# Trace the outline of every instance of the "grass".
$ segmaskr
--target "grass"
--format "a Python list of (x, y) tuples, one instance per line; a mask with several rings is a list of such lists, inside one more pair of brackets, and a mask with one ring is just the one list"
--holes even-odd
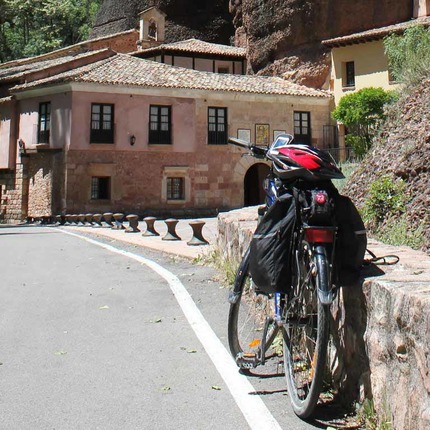
[(334, 184), (341, 194), (342, 190), (345, 186), (348, 180), (351, 175), (359, 165), (359, 163), (345, 162), (347, 163), (342, 164), (341, 168), (343, 173), (345, 177), (345, 179), (337, 179), (333, 181)]

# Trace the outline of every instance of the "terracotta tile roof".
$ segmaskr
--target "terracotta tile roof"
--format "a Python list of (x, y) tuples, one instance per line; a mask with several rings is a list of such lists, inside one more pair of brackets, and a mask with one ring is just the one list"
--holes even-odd
[(190, 39), (182, 41), (160, 45), (156, 47), (145, 49), (133, 54), (148, 57), (150, 53), (152, 55), (156, 55), (161, 52), (184, 53), (204, 54), (235, 57), (241, 57), (245, 59), (246, 55), (246, 49), (225, 45), (211, 43), (196, 39)]
[(31, 88), (71, 82), (89, 83), (130, 87), (190, 89), (261, 94), (303, 96), (329, 98), (332, 96), (327, 92), (313, 89), (295, 84), (278, 77), (269, 77), (248, 75), (218, 74), (171, 66), (165, 64), (138, 58), (125, 54), (117, 54), (107, 59), (44, 79), (11, 88), (12, 92)]
[(336, 47), (343, 46), (381, 39), (390, 34), (397, 33), (401, 33), (409, 27), (416, 25), (430, 26), (430, 18), (428, 16), (384, 27), (377, 28), (336, 38), (326, 40), (321, 43), (329, 47)]
[(56, 57), (35, 62), (23, 63), (6, 68), (4, 67), (0, 67), (0, 83), (7, 81), (15, 80), (25, 76), (33, 72), (39, 71), (70, 62), (75, 60), (93, 56), (103, 51), (108, 51), (105, 49), (99, 49), (101, 50), (92, 51), (79, 54), (80, 53), (71, 54), (60, 57)]
[(8, 97), (0, 98), (0, 104), (7, 103), (13, 100), (13, 97), (9, 96)]
[(52, 51), (47, 53), (32, 57), (24, 58), (16, 60), (12, 60), (4, 63), (0, 63), (0, 69), (7, 68), (23, 66), (28, 64), (40, 62), (54, 59), (77, 53), (87, 52), (89, 46), (94, 43), (106, 40), (113, 39), (129, 34), (136, 33), (139, 32), (135, 29), (125, 31), (108, 35), (101, 36), (97, 38), (91, 39), (72, 45)]

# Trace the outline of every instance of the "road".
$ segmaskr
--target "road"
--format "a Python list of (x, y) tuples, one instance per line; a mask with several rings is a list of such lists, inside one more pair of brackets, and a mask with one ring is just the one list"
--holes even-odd
[(10, 430), (67, 429), (260, 429), (306, 429), (315, 427), (298, 419), (291, 411), (283, 379), (274, 369), (249, 380), (238, 373), (226, 350), (227, 291), (220, 286), (216, 270), (117, 241), (98, 240), (98, 244), (52, 227), (0, 227), (0, 406), (1, 414), (0, 429)]

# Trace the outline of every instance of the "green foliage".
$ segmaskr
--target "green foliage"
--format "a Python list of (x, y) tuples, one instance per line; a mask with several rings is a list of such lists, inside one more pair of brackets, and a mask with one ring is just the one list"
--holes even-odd
[(392, 425), (390, 419), (388, 418), (389, 414), (386, 410), (382, 418), (378, 418), (374, 405), (373, 400), (365, 399), (363, 403), (360, 407), (358, 413), (358, 418), (363, 422), (365, 430), (392, 430)]
[(340, 193), (342, 190), (348, 182), (349, 178), (358, 166), (358, 163), (347, 162), (342, 164), (341, 168), (343, 173), (345, 177), (344, 179), (334, 180), (334, 184)]
[(377, 239), (385, 243), (396, 246), (405, 245), (415, 249), (421, 249), (425, 242), (424, 235), (425, 230), (423, 224), (419, 226), (415, 229), (411, 229), (410, 225), (408, 224), (406, 214), (403, 214), (400, 218), (392, 219), (388, 219), (386, 223), (374, 233)]
[(392, 216), (400, 213), (405, 210), (405, 184), (403, 180), (394, 181), (389, 175), (383, 175), (369, 186), (369, 195), (365, 202), (364, 211), (363, 215), (365, 220), (372, 225), (376, 226), (382, 223), (386, 219)]
[(351, 134), (349, 134), (345, 136), (345, 142), (346, 146), (352, 147), (354, 151), (354, 153), (359, 159), (363, 158), (370, 148), (370, 146), (371, 142), (363, 136)]
[(102, 0), (0, 0), (0, 61), (4, 62), (13, 59), (41, 54), (52, 50), (79, 42), (87, 38), (99, 7)]
[(409, 28), (401, 35), (394, 34), (387, 36), (384, 40), (384, 46), (392, 76), (396, 81), (404, 83), (409, 86), (419, 83), (425, 77), (430, 73), (430, 28), (426, 28), (420, 24)]
[(362, 156), (367, 152), (371, 145), (372, 140), (377, 131), (380, 124), (385, 118), (385, 112), (384, 107), (396, 99), (395, 93), (391, 91), (386, 91), (381, 88), (368, 87), (353, 93), (348, 94), (341, 98), (337, 107), (332, 114), (333, 118), (339, 122), (343, 123), (348, 129), (349, 133), (346, 138), (346, 143), (354, 148), (357, 155)]

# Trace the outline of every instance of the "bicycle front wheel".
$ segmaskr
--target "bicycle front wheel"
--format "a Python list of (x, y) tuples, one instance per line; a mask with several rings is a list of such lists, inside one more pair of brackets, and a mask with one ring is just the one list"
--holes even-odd
[(329, 268), (325, 246), (319, 245), (313, 249), (307, 242), (303, 241), (300, 245), (296, 255), (295, 270), (296, 274), (293, 293), (285, 307), (284, 344), (284, 363), (286, 379), (291, 402), (294, 412), (300, 417), (305, 419), (311, 416), (318, 401), (324, 377), (329, 333), (329, 306), (321, 304), (317, 296), (317, 289), (329, 283)]
[(265, 358), (275, 354), (278, 352), (270, 349), (278, 331), (278, 326), (273, 318), (274, 312), (274, 301), (272, 297), (262, 294), (257, 291), (248, 271), (249, 264), (249, 253), (247, 253), (239, 268), (236, 279), (240, 286), (239, 296), (235, 302), (230, 305), (228, 320), (228, 340), (231, 353), (239, 367), (244, 368), (252, 368), (263, 362)]

